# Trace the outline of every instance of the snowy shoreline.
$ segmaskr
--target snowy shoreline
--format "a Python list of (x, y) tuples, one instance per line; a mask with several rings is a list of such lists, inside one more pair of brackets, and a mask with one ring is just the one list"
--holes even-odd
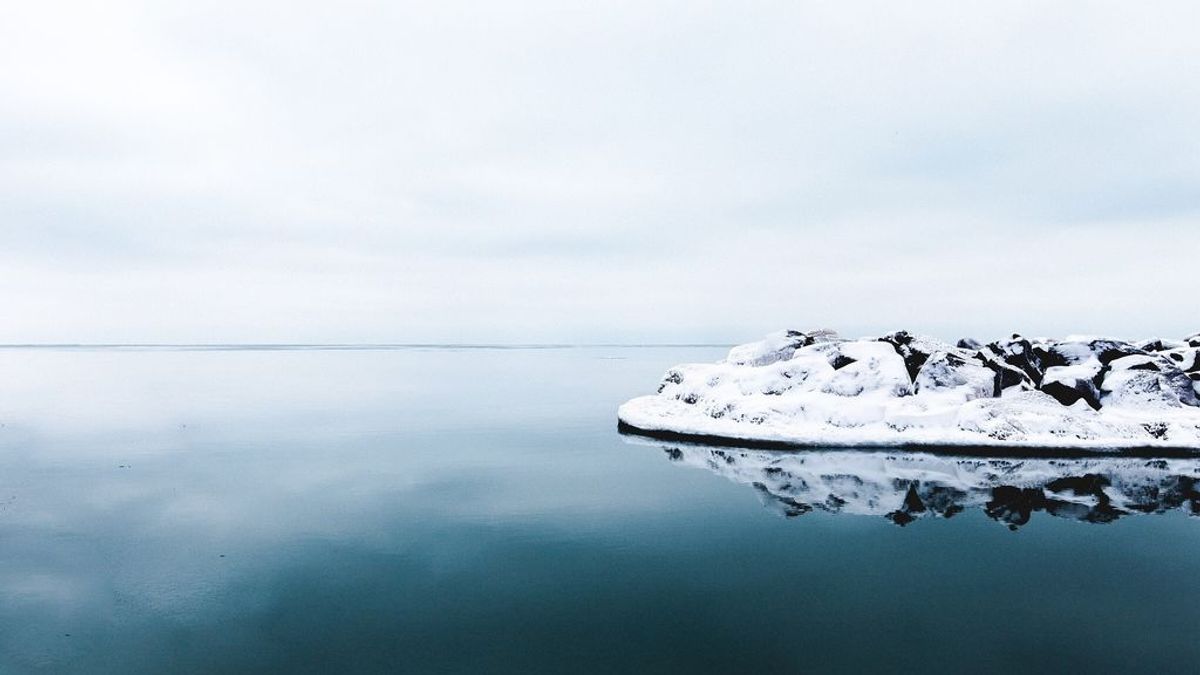
[(1075, 449), (1097, 452), (1194, 453), (1200, 449), (1200, 335), (1181, 340), (1122, 341), (1104, 338), (1028, 339), (1018, 336), (984, 345), (965, 339), (955, 346), (904, 332), (847, 341), (830, 332), (783, 331), (764, 340), (732, 348), (726, 360), (713, 364), (685, 364), (669, 369), (655, 394), (633, 398), (617, 410), (620, 430), (668, 440), (762, 448), (844, 447)]

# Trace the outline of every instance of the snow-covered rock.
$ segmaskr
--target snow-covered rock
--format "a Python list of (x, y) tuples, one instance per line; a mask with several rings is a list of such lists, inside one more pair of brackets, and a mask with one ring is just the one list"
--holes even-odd
[(662, 436), (800, 446), (967, 446), (1080, 447), (1101, 450), (1158, 447), (1200, 449), (1200, 347), (1196, 338), (1131, 342), (1097, 337), (1026, 338), (1019, 335), (985, 344), (961, 339), (956, 346), (902, 331), (876, 338), (842, 339), (830, 331), (790, 331), (774, 333), (765, 340), (732, 348), (726, 360), (713, 364), (684, 364), (668, 370), (655, 395), (636, 398), (619, 407), (618, 417), (626, 430)]
[(982, 509), (987, 516), (1014, 529), (1028, 522), (1036, 513), (1094, 523), (1106, 523), (1122, 517), (1179, 510), (1200, 517), (1200, 460), (1193, 458), (1154, 459), (1125, 457), (1047, 458), (1043, 459), (945, 456), (924, 453), (845, 451), (790, 453), (674, 445), (662, 448), (673, 462), (708, 470), (737, 483), (754, 487), (765, 505), (790, 518), (814, 511), (884, 517), (901, 526), (921, 518), (949, 518), (967, 509)]

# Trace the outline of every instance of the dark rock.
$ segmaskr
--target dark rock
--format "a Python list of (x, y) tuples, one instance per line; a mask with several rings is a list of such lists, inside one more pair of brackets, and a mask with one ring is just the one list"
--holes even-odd
[(973, 338), (961, 338), (956, 344), (957, 348), (975, 351), (979, 350), (983, 345), (981, 342)]
[(1082, 399), (1091, 407), (1098, 410), (1101, 406), (1099, 389), (1091, 378), (1086, 379), (1078, 378), (1068, 378), (1043, 382), (1040, 390), (1056, 399), (1060, 403), (1066, 406), (1070, 406)]
[(662, 393), (666, 388), (667, 386), (675, 384), (681, 384), (683, 380), (683, 375), (679, 371), (672, 369), (667, 372), (662, 380), (658, 389), (658, 393)]
[(993, 396), (999, 396), (1003, 390), (1013, 386), (1020, 386), (1033, 388), (1033, 384), (1026, 375), (1017, 369), (997, 361), (989, 362), (985, 360), (984, 365), (995, 372)]
[(917, 376), (922, 366), (931, 354), (932, 350), (920, 340), (906, 331), (900, 331), (877, 338), (881, 341), (891, 344), (896, 351), (904, 360), (906, 369), (911, 381), (915, 382)]
[(837, 352), (832, 355), (830, 362), (831, 366), (836, 370), (838, 370), (856, 362), (856, 360), (845, 355), (839, 352)]
[(1032, 349), (1043, 371), (1048, 368), (1062, 366), (1071, 365), (1075, 363), (1075, 359), (1068, 357), (1064, 352), (1059, 350), (1056, 345), (1043, 343), (1037, 343), (1032, 345)]
[(1101, 363), (1106, 365), (1119, 358), (1134, 355), (1143, 355), (1148, 353), (1128, 343), (1113, 340), (1103, 339), (1096, 339), (1087, 344)]
[(1172, 360), (1178, 368), (1186, 372), (1200, 371), (1200, 349), (1185, 349), (1166, 351), (1166, 356)]
[(1000, 361), (1020, 371), (1035, 384), (1040, 384), (1045, 368), (1037, 354), (1034, 353), (1033, 345), (1030, 341), (1015, 335), (1012, 340), (992, 342), (981, 350), (979, 354), (989, 354)]
[(989, 346), (979, 351), (975, 356), (983, 365), (994, 372), (994, 379), (993, 396), (999, 396), (1003, 390), (1013, 386), (1022, 386), (1028, 388), (1033, 388), (1033, 381), (1021, 370), (1009, 364), (994, 350)]
[(1169, 350), (1175, 348), (1178, 343), (1173, 345), (1160, 339), (1151, 339), (1135, 343), (1135, 347), (1144, 351), (1151, 352), (1160, 352)]
[(1168, 429), (1167, 424), (1160, 422), (1152, 424), (1148, 423), (1143, 423), (1142, 426), (1150, 436), (1158, 440), (1166, 440)]

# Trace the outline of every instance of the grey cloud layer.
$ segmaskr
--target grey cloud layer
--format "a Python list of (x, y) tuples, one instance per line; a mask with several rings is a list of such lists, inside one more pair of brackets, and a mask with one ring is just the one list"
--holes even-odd
[(741, 340), (780, 325), (820, 323), (866, 333), (906, 325), (990, 334), (1007, 330), (1187, 333), (1200, 187), (1200, 78), (1194, 77), (1196, 8), (1188, 3), (933, 4), (914, 9), (879, 3), (531, 3), (323, 4), (44, 5), (8, 8), (0, 30), (0, 297), (10, 309), (0, 341), (151, 340)]

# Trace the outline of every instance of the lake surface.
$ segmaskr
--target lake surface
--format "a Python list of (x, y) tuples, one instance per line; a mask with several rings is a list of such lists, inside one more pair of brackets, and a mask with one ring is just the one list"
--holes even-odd
[(2, 349), (0, 360), (0, 672), (264, 672), (857, 672), (868, 671), (983, 672), (1194, 672), (1200, 665), (1200, 542), (1195, 461), (1114, 463), (869, 453), (771, 453), (670, 445), (620, 436), (614, 410), (625, 399), (652, 391), (663, 371), (679, 362), (717, 360), (726, 350), (712, 347), (589, 347), (529, 349), (427, 348), (330, 350)]

